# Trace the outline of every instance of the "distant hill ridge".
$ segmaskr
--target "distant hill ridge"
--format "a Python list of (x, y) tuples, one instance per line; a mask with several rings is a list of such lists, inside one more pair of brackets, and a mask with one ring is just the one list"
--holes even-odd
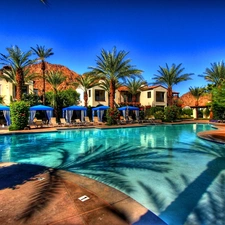
[[(62, 65), (57, 64), (53, 64), (46, 62), (46, 71), (61, 71), (66, 77), (66, 81), (62, 83), (62, 84), (60, 87), (61, 90), (64, 90), (69, 88), (70, 86), (69, 84), (73, 82), (74, 82), (76, 77), (79, 76), (77, 73)], [(28, 67), (31, 73), (37, 73), (41, 75), (42, 75), (41, 64), (42, 63), (37, 63), (39, 64), (34, 64)], [(41, 92), (43, 88), (43, 79), (41, 78), (39, 78), (34, 80), (34, 89), (38, 89), (38, 94), (42, 95), (41, 94)], [(52, 90), (50, 85), (46, 82), (46, 92)]]
[[(180, 101), (181, 100), (183, 104), (182, 103), (182, 107), (189, 106), (195, 106), (196, 101), (195, 97), (192, 96), (190, 92), (188, 92), (186, 93), (180, 97)], [(201, 106), (206, 106), (209, 101), (210, 103), (211, 99), (211, 95), (207, 94), (205, 94), (199, 98), (198, 105)]]

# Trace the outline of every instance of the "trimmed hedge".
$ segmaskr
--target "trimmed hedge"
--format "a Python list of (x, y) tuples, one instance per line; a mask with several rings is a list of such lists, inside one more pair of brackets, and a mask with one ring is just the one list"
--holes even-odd
[(27, 127), (29, 115), (29, 106), (26, 102), (22, 101), (17, 101), (19, 102), (14, 102), (10, 104), (10, 110), (11, 124), (9, 128), (9, 130), (22, 130), (26, 127)]

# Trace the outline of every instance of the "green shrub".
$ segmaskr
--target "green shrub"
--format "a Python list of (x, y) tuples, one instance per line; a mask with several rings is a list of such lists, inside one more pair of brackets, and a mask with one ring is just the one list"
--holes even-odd
[(156, 111), (154, 114), (155, 119), (157, 119), (164, 120), (165, 118), (164, 112), (162, 111)]
[(169, 106), (165, 108), (165, 114), (166, 120), (171, 122), (176, 120), (180, 118), (180, 107), (178, 107), (174, 105), (173, 106)]
[(9, 128), (9, 130), (22, 130), (26, 127), (28, 123), (29, 113), (29, 106), (26, 102), (22, 101), (18, 101), (20, 102), (15, 102), (11, 103), (10, 107), (11, 125)]
[(112, 125), (117, 124), (117, 121), (120, 117), (120, 113), (118, 109), (116, 108), (112, 108), (114, 109), (109, 108), (107, 111), (106, 115), (107, 121), (107, 125)]
[(188, 115), (190, 118), (193, 114), (193, 109), (189, 108), (183, 108), (181, 112), (181, 115)]

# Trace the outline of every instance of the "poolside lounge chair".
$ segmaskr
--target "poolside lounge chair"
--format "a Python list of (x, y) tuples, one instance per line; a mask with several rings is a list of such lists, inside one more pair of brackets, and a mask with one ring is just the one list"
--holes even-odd
[(65, 118), (60, 118), (60, 125), (63, 126), (70, 126), (71, 124), (67, 122), (66, 122)]
[(41, 127), (43, 127), (43, 121), (41, 120), (35, 120), (34, 124), (36, 128)]
[(90, 121), (90, 118), (87, 116), (85, 116), (85, 125), (94, 125), (94, 122)]
[(99, 120), (97, 116), (93, 118), (94, 125), (102, 125), (104, 123), (100, 121)]
[(75, 119), (75, 126), (79, 126), (84, 125), (84, 121), (83, 123), (80, 119)]
[(132, 117), (130, 116), (128, 116), (128, 123), (134, 123), (134, 121)]
[(145, 121), (146, 123), (155, 124), (155, 117), (152, 115), (150, 115)]
[(52, 117), (49, 124), (51, 124), (49, 125), (54, 127), (56, 126), (60, 126), (59, 125), (56, 121), (56, 117)]
[(121, 115), (119, 121), (118, 119), (118, 124), (121, 125), (126, 125), (127, 123), (126, 119), (122, 116)]

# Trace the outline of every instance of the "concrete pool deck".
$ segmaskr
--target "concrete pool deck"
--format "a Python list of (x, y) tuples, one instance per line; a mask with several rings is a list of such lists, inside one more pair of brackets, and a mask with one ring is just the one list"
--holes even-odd
[[(124, 225), (128, 224), (139, 225), (166, 225), (164, 222), (147, 209), (128, 196), (117, 190), (94, 180), (73, 173), (62, 171), (58, 171), (62, 177), (59, 189), (54, 193), (51, 189), (39, 199), (39, 205), (32, 204), (28, 208), (28, 204), (35, 193), (41, 193), (40, 189), (49, 179), (49, 171), (43, 173), (43, 167), (33, 165), (5, 163), (0, 163), (0, 224), (9, 225), (21, 224), (38, 225), (43, 225), (47, 224), (56, 225), (103, 225), (107, 224), (118, 225)], [(55, 132), (59, 129), (72, 129), (70, 128), (60, 127), (62, 128), (39, 128), (28, 130), (10, 132), (7, 128), (0, 129), (0, 134), (32, 133), (41, 132)], [(198, 136), (202, 137), (212, 135), (216, 132), (225, 138), (225, 124), (219, 126), (219, 130), (206, 131)], [(35, 209), (33, 215), (27, 220), (19, 220), (25, 209), (29, 212), (29, 209)], [(202, 121), (186, 121), (181, 123), (210, 123), (203, 119)], [(145, 126), (145, 124), (132, 124), (119, 127), (138, 126)], [(109, 126), (100, 125), (99, 128), (114, 128)], [(174, 124), (181, 124), (180, 121)], [(217, 123), (212, 125), (217, 127)]]
[(19, 224), (36, 225), (84, 225), (104, 225), (108, 224), (117, 225), (126, 225), (130, 224), (141, 225), (149, 224), (158, 225), (167, 225), (163, 221), (147, 209), (128, 196), (115, 189), (94, 180), (70, 172), (62, 171), (57, 172), (61, 179), (55, 183), (55, 188), (49, 184), (51, 180), (55, 179), (55, 176), (51, 179), (48, 170), (43, 172), (44, 167), (25, 164), (0, 163), (0, 224), (5, 225), (15, 225)]

